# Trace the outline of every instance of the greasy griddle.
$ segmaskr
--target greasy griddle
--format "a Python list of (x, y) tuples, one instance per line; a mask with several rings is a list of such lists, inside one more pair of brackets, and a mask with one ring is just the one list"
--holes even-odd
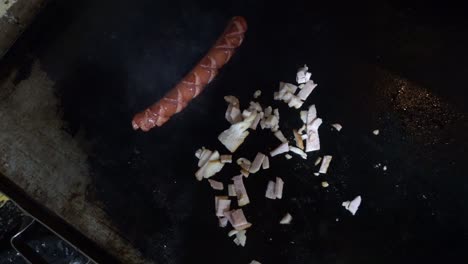
[[(253, 259), (266, 263), (429, 263), (460, 257), (466, 244), (466, 195), (462, 190), (466, 189), (467, 131), (465, 80), (461, 77), (466, 71), (466, 20), (459, 8), (395, 4), (385, 1), (367, 5), (348, 4), (344, 5), (317, 3), (310, 1), (273, 4), (269, 1), (198, 1), (173, 1), (169, 3), (143, 1), (89, 1), (52, 3), (36, 23), (36, 45), (30, 51), (40, 59), (42, 67), (54, 82), (67, 130), (88, 153), (92, 180), (86, 197), (105, 210), (120, 234), (130, 241), (149, 259), (159, 263), (248, 263)], [(245, 180), (251, 203), (243, 210), (254, 226), (248, 230), (246, 248), (236, 247), (226, 233), (230, 230), (218, 228), (214, 211), (214, 194), (206, 182), (196, 182), (194, 175), (196, 169), (195, 150), (202, 146), (228, 153), (216, 138), (229, 125), (224, 119), (225, 103), (222, 96), (230, 94), (238, 96), (245, 108), (255, 90), (263, 90), (259, 103), (279, 106), (283, 132), (291, 137), (291, 129), (300, 127), (299, 113), (271, 99), (279, 81), (293, 82), (296, 68), (308, 63), (313, 78), (319, 85), (305, 105), (315, 103), (320, 117), (325, 121), (320, 130), (322, 149), (304, 161), (297, 157), (287, 161), (283, 156), (271, 159), (271, 169), (255, 174)], [(162, 127), (146, 133), (132, 131), (130, 122), (133, 115), (159, 98), (179, 80), (210, 47), (232, 15), (244, 15), (250, 25), (245, 42), (233, 59), (199, 97)], [(257, 131), (250, 136), (234, 156), (253, 159), (257, 151), (268, 152), (279, 143), (268, 131)], [(278, 176), (285, 180), (284, 199), (279, 201), (265, 200), (264, 193), (268, 180)], [(315, 177), (313, 166), (316, 156), (330, 154), (334, 157), (327, 176)], [(363, 196), (363, 204), (354, 218), (341, 207), (341, 202), (357, 196)], [(216, 178), (225, 181), (238, 172), (235, 165), (229, 165)], [(286, 211), (294, 216), (293, 225), (281, 226), (277, 222)], [(340, 122), (344, 128), (339, 134), (332, 130), (330, 123)], [(321, 180), (327, 180), (331, 185), (326, 190), (320, 187)], [(387, 172), (373, 166), (379, 163), (388, 167)], [(381, 136), (371, 135), (373, 129), (380, 129)]]

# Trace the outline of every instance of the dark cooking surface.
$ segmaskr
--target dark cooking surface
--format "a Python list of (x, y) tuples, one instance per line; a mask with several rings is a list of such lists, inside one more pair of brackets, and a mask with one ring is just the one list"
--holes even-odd
[[(468, 42), (465, 13), (461, 7), (443, 7), (433, 4), (391, 4), (385, 1), (367, 5), (349, 4), (345, 5), (287, 1), (278, 6), (267, 1), (239, 1), (229, 4), (224, 1), (171, 1), (167, 4), (154, 1), (90, 1), (52, 3), (26, 36), (35, 43), (29, 52), (39, 58), (43, 69), (55, 83), (68, 132), (74, 135), (89, 155), (93, 178), (88, 198), (101, 204), (120, 231), (148, 258), (161, 263), (247, 263), (254, 258), (264, 263), (443, 263), (465, 257), (467, 229), (467, 153), (466, 80), (468, 56), (466, 50)], [(226, 151), (216, 140), (217, 134), (229, 125), (223, 118), (226, 105), (222, 99), (225, 94), (239, 95), (244, 105), (256, 89), (264, 90), (260, 102), (269, 103), (279, 80), (293, 81), (295, 69), (306, 62), (319, 86), (306, 104), (314, 103), (325, 123), (321, 128), (322, 150), (319, 154), (332, 154), (334, 158), (328, 175), (320, 178), (313, 176), (311, 166), (318, 154), (312, 154), (307, 164), (297, 158), (287, 161), (282, 157), (272, 159), (272, 169), (252, 176), (246, 182), (252, 203), (243, 210), (254, 225), (247, 233), (247, 247), (239, 248), (226, 236), (228, 229), (219, 229), (213, 211), (214, 193), (205, 182), (197, 183), (193, 175), (196, 167), (193, 151), (202, 146)], [(157, 99), (185, 74), (214, 41), (231, 15), (245, 15), (249, 24), (249, 30), (243, 46), (210, 87), (183, 112), (162, 127), (145, 134), (131, 130), (130, 122), (132, 115)], [(279, 142), (265, 131), (249, 137), (235, 156), (252, 158), (257, 151), (267, 151)], [(267, 202), (263, 197), (267, 180), (280, 175), (286, 182), (284, 200)], [(363, 196), (363, 203), (357, 215), (353, 217), (339, 205), (357, 195)], [(280, 104), (281, 120), (293, 120), (282, 129), (289, 134), (292, 127), (299, 125), (298, 114)], [(278, 220), (288, 210), (295, 217), (292, 226), (278, 226)], [(223, 170), (220, 178), (225, 181), (236, 172), (233, 165)], [(345, 128), (339, 134), (330, 130), (329, 123), (340, 122)], [(332, 186), (325, 190), (318, 186), (325, 177)], [(378, 163), (389, 166), (387, 172), (373, 167)], [(376, 138), (370, 131), (379, 128), (382, 134)]]

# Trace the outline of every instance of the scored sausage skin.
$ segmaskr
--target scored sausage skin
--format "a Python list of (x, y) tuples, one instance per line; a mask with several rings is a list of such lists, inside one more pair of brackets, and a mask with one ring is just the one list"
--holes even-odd
[(237, 16), (231, 19), (222, 35), (218, 39), (212, 48), (208, 52), (186, 76), (160, 100), (149, 107), (145, 110), (135, 115), (132, 121), (133, 130), (141, 129), (143, 131), (147, 131), (156, 126), (161, 126), (171, 118), (174, 114), (178, 113), (184, 109), (192, 99), (199, 95), (206, 85), (212, 81), (216, 77), (218, 70), (228, 62), (233, 55), (236, 49), (242, 44), (247, 27), (247, 23), (243, 17)]

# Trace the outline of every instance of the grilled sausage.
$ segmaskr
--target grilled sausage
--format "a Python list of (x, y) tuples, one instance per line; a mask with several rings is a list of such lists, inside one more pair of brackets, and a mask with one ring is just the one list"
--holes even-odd
[(193, 69), (173, 88), (160, 100), (152, 105), (142, 112), (135, 115), (132, 121), (132, 125), (135, 130), (140, 129), (143, 131), (147, 131), (156, 126), (161, 126), (171, 118), (175, 114), (183, 110), (193, 98), (200, 94), (204, 87), (214, 79), (217, 74), (219, 69), (228, 62), (234, 53), (237, 47), (239, 47), (243, 41), (245, 33), (247, 29), (247, 24), (244, 18), (238, 16), (232, 18), (228, 24), (224, 32), (209, 51)]

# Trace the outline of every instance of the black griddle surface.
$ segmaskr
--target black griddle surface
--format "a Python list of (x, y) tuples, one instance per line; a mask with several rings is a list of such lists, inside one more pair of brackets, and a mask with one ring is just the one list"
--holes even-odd
[[(53, 79), (68, 133), (72, 134), (89, 155), (93, 182), (87, 198), (101, 204), (122, 235), (130, 241), (149, 259), (159, 263), (249, 263), (253, 258), (265, 263), (445, 263), (455, 259), (465, 259), (467, 228), (467, 120), (466, 116), (467, 20), (462, 6), (442, 6), (425, 2), (410, 4), (387, 1), (359, 4), (352, 2), (344, 4), (309, 1), (291, 1), (275, 4), (270, 1), (131, 1), (86, 0), (78, 2), (58, 1), (50, 4), (25, 36), (33, 43), (24, 58), (38, 57), (43, 69)], [(272, 169), (251, 176), (246, 183), (252, 203), (243, 210), (254, 225), (247, 233), (248, 240), (245, 248), (236, 247), (226, 233), (230, 230), (218, 228), (214, 211), (214, 191), (204, 182), (197, 182), (194, 177), (196, 166), (194, 151), (202, 146), (227, 152), (217, 140), (217, 135), (229, 125), (224, 119), (225, 103), (222, 96), (230, 94), (239, 96), (244, 108), (255, 90), (262, 89), (261, 103), (279, 106), (284, 133), (291, 135), (291, 129), (300, 127), (299, 113), (271, 99), (279, 81), (294, 82), (295, 70), (304, 63), (308, 65), (318, 86), (305, 105), (315, 103), (320, 117), (325, 121), (320, 130), (322, 150), (309, 156), (308, 162), (295, 157), (291, 161), (280, 157), (271, 159)], [(172, 118), (165, 126), (146, 133), (132, 131), (130, 122), (133, 115), (158, 99), (179, 80), (210, 47), (232, 15), (244, 15), (250, 27), (244, 43), (235, 56), (208, 88), (181, 113)], [(235, 155), (252, 159), (258, 151), (266, 152), (279, 143), (270, 133), (259, 131), (252, 134)], [(270, 201), (263, 198), (267, 181), (278, 175), (286, 181), (283, 201)], [(329, 174), (319, 177), (312, 176), (314, 158), (325, 154), (334, 155)], [(341, 202), (357, 196), (363, 196), (362, 206), (354, 217), (341, 207)], [(235, 165), (226, 167), (217, 178), (225, 181), (236, 174)], [(294, 216), (293, 224), (281, 227), (277, 222), (286, 211)], [(345, 128), (338, 134), (329, 127), (335, 121)], [(330, 183), (328, 190), (320, 187), (322, 179)], [(387, 172), (373, 166), (379, 163), (388, 167)], [(380, 129), (380, 136), (371, 135), (373, 129)]]

